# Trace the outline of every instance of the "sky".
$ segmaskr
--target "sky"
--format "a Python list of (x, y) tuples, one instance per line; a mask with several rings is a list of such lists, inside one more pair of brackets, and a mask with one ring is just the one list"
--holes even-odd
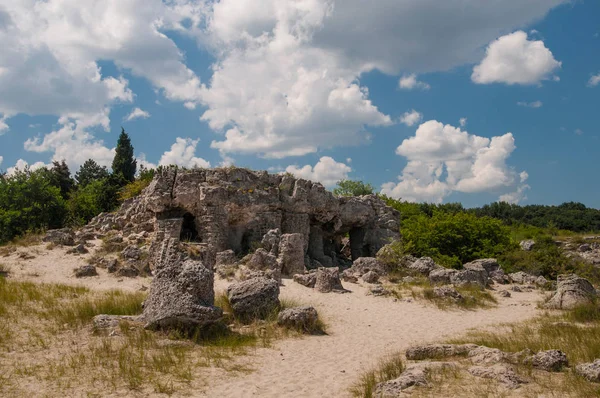
[(64, 159), (73, 173), (89, 158), (110, 167), (121, 126), (130, 134), (138, 162), (148, 167), (171, 164), (189, 167), (215, 167), (231, 165), (275, 172), (287, 172), (331, 186), (343, 178), (370, 182), (378, 191), (403, 200), (438, 203), (461, 202), (470, 208), (499, 200), (522, 204), (557, 204), (574, 200), (600, 209), (600, 181), (597, 168), (600, 150), (600, 2), (591, 0), (218, 0), (0, 0), (0, 170), (10, 173), (28, 166), (33, 169)]

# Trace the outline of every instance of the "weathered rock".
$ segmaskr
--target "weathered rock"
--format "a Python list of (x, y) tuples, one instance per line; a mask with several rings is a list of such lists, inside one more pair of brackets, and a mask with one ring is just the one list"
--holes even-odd
[(535, 244), (535, 241), (533, 240), (524, 240), (519, 243), (519, 244), (522, 250), (526, 251), (530, 251), (534, 248)]
[(69, 228), (64, 228), (62, 229), (49, 230), (41, 241), (51, 243), (58, 245), (69, 246), (75, 246), (75, 235), (73, 231)]
[(340, 280), (339, 274), (339, 270), (337, 267), (331, 268), (326, 268), (322, 267), (317, 270), (316, 275), (315, 289), (321, 293), (338, 292), (345, 292)]
[(115, 271), (115, 275), (118, 277), (134, 278), (138, 276), (139, 276), (140, 272), (138, 269), (132, 266), (124, 266), (126, 267), (119, 268)]
[(415, 346), (406, 350), (406, 356), (407, 360), (437, 359), (456, 356), (464, 356), (468, 355), (470, 351), (479, 347), (474, 344), (433, 344), (429, 345)]
[(313, 273), (303, 274), (297, 274), (293, 276), (293, 280), (298, 283), (302, 285), (310, 288), (314, 288), (315, 287), (316, 279), (316, 273), (312, 272)]
[(562, 275), (558, 276), (558, 284), (556, 293), (552, 297), (544, 306), (545, 308), (556, 309), (571, 309), (580, 305), (592, 302), (596, 297), (596, 291), (590, 282), (573, 274), (571, 275)]
[(278, 325), (307, 332), (313, 332), (317, 328), (318, 322), (318, 314), (315, 308), (308, 306), (303, 307), (298, 307), (286, 309), (280, 312), (278, 316)]
[(497, 364), (495, 365), (486, 367), (484, 366), (474, 366), (468, 369), (468, 372), (474, 376), (484, 378), (496, 380), (502, 384), (507, 388), (512, 389), (517, 389), (523, 384), (528, 383), (528, 381), (516, 374), (512, 368), (506, 365)]
[(79, 278), (96, 276), (98, 275), (96, 269), (97, 268), (93, 265), (84, 265), (75, 269), (74, 272), (75, 277)]
[(304, 239), (304, 235), (297, 233), (292, 234), (282, 234), (279, 245), (279, 255), (278, 260), (282, 274), (290, 276), (305, 272)]
[(279, 246), (281, 238), (281, 233), (279, 228), (268, 231), (263, 237), (261, 243), (262, 247), (267, 251), (276, 257), (278, 256), (279, 252)]
[(463, 297), (454, 287), (450, 286), (443, 286), (439, 287), (434, 287), (433, 292), (434, 296), (440, 298), (446, 299), (461, 300)]
[(395, 379), (377, 384), (373, 396), (380, 398), (395, 398), (401, 396), (403, 390), (416, 386), (424, 386), (428, 384), (427, 380), (427, 376), (430, 371), (434, 369), (447, 368), (454, 367), (454, 364), (441, 362), (433, 362), (429, 363), (422, 363), (409, 365), (399, 377)]
[(136, 261), (141, 259), (142, 257), (142, 250), (136, 246), (132, 245), (128, 245), (121, 253), (121, 258), (122, 258), (128, 261)]
[(508, 276), (510, 280), (514, 283), (521, 284), (535, 284), (538, 279), (538, 277), (529, 274), (522, 271), (517, 272), (509, 274)]
[(108, 260), (106, 269), (108, 273), (114, 273), (118, 271), (119, 267), (119, 263), (117, 259), (111, 259), (113, 260)]
[(583, 363), (576, 366), (575, 369), (576, 373), (583, 377), (589, 381), (597, 383), (600, 383), (600, 359), (596, 359), (594, 362), (588, 363)]
[(261, 319), (267, 316), (278, 308), (280, 304), (279, 299), (279, 284), (274, 280), (260, 277), (251, 279), (230, 285), (227, 290), (227, 295), (235, 316), (243, 320)]
[(80, 244), (82, 243), (78, 244), (74, 247), (73, 248), (68, 250), (67, 253), (70, 254), (85, 254), (89, 252), (87, 248), (82, 244)]
[(237, 258), (234, 251), (232, 250), (227, 250), (220, 252), (216, 253), (216, 266), (227, 265), (233, 265), (237, 262)]
[(358, 278), (361, 277), (359, 273), (354, 273), (352, 269), (350, 269), (352, 268), (344, 270), (341, 274), (341, 279), (347, 282), (354, 283), (358, 283)]
[(369, 292), (372, 295), (377, 297), (382, 296), (388, 296), (392, 293), (390, 291), (384, 288), (380, 285), (378, 285), (373, 287), (372, 287)]
[(143, 317), (139, 316), (110, 315), (98, 315), (93, 318), (93, 325), (95, 329), (108, 329), (117, 328), (121, 322), (139, 323), (143, 321)]
[(500, 270), (500, 266), (495, 258), (488, 258), (486, 259), (480, 259), (464, 264), (463, 267), (464, 269), (469, 270), (479, 271), (484, 270), (489, 275), (493, 274), (492, 273)]
[(588, 252), (592, 250), (592, 248), (590, 244), (586, 243), (584, 244), (582, 244), (576, 249), (580, 252)]
[(371, 257), (362, 257), (355, 259), (351, 267), (348, 271), (358, 277), (361, 277), (365, 274), (372, 271), (376, 272), (380, 276), (386, 276), (389, 272), (389, 267), (375, 258)]
[(368, 272), (362, 276), (362, 278), (364, 282), (374, 284), (379, 282), (379, 276), (377, 272), (374, 271), (370, 271)]
[(452, 285), (459, 286), (463, 286), (470, 285), (477, 286), (483, 289), (487, 286), (487, 273), (485, 270), (481, 270), (465, 269), (466, 270), (461, 270), (455, 273), (450, 276), (450, 281)]
[(222, 316), (222, 310), (214, 305), (214, 277), (213, 272), (199, 261), (188, 259), (183, 259), (173, 238), (165, 242), (166, 247), (161, 255), (162, 260), (155, 265), (155, 275), (151, 285), (148, 297), (144, 305), (144, 316), (147, 328), (167, 328), (190, 329), (207, 326), (220, 320)]
[(266, 271), (270, 270), (279, 273), (280, 270), (278, 262), (276, 257), (263, 248), (258, 248), (252, 255), (250, 259), (246, 264), (247, 267), (252, 270)]
[(511, 286), (510, 289), (514, 292), (521, 292), (523, 291), (520, 287), (515, 285), (516, 286)]
[(407, 264), (407, 268), (424, 275), (428, 275), (434, 270), (443, 268), (440, 265), (436, 264), (432, 258), (428, 257), (423, 257), (408, 265)]
[(525, 362), (531, 364), (535, 368), (551, 372), (558, 372), (564, 367), (568, 366), (568, 360), (566, 356), (562, 351), (558, 350), (548, 350), (546, 351), (541, 351), (531, 357), (527, 358)]
[(501, 290), (503, 291), (499, 291), (498, 294), (502, 297), (509, 298), (511, 297), (511, 293), (510, 292), (506, 290)]
[(441, 284), (445, 285), (447, 284), (451, 284), (451, 278), (459, 272), (456, 269), (440, 268), (432, 271), (429, 275), (429, 279), (430, 283), (435, 284)]

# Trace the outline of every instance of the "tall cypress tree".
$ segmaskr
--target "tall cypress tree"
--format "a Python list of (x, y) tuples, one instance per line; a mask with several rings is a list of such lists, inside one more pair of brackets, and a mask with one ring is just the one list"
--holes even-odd
[(126, 181), (134, 181), (137, 166), (137, 162), (133, 155), (134, 149), (131, 143), (131, 141), (128, 135), (123, 128), (117, 143), (115, 156), (112, 165), (113, 174), (121, 174)]

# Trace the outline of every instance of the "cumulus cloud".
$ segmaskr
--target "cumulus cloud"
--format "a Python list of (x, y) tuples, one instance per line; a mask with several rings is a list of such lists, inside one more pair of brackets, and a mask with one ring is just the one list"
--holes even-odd
[(406, 112), (401, 116), (400, 121), (402, 123), (408, 126), (412, 126), (416, 124), (422, 120), (422, 114), (413, 109), (413, 110)]
[(537, 101), (529, 102), (517, 102), (517, 105), (522, 107), (537, 108), (541, 108), (543, 105), (542, 101), (536, 100)]
[(527, 40), (527, 33), (520, 31), (503, 36), (492, 42), (487, 48), (485, 58), (473, 70), (472, 77), (473, 82), (480, 84), (503, 83), (510, 85), (517, 84), (524, 85), (539, 84), (542, 80), (553, 78), (553, 73), (561, 68), (561, 62), (557, 61), (550, 50), (539, 40)]
[(527, 199), (526, 192), (530, 187), (526, 182), (529, 176), (527, 172), (524, 171), (520, 173), (520, 180), (521, 184), (518, 187), (516, 191), (499, 196), (499, 201), (503, 202), (507, 202), (513, 204), (517, 204), (522, 201)]
[(3, 156), (0, 156), (0, 166), (2, 164), (3, 160)]
[(465, 117), (459, 119), (459, 123), (461, 127), (465, 127), (467, 124), (468, 119)]
[(151, 116), (149, 112), (143, 110), (137, 107), (133, 109), (131, 113), (126, 117), (126, 121), (132, 121), (132, 120), (140, 118), (145, 119), (150, 117)]
[(417, 89), (426, 90), (430, 89), (430, 85), (421, 81), (418, 81), (416, 74), (406, 75), (402, 76), (399, 80), (399, 88), (405, 90), (410, 90)]
[(315, 166), (305, 165), (304, 167), (292, 166), (287, 166), (286, 171), (298, 177), (322, 183), (325, 187), (332, 187), (339, 181), (348, 178), (348, 174), (353, 170), (349, 166), (341, 162), (336, 162), (333, 158), (326, 156), (320, 158), (319, 162)]
[(196, 149), (199, 139), (195, 140), (188, 138), (177, 137), (175, 142), (169, 151), (164, 152), (159, 161), (159, 165), (176, 165), (191, 168), (195, 167), (206, 168), (210, 168), (210, 163), (203, 159), (195, 156)]
[(7, 117), (6, 115), (2, 115), (4, 116), (0, 117), (0, 135), (2, 135), (7, 131), (9, 130), (9, 127), (6, 122)]
[(588, 86), (590, 87), (594, 87), (600, 84), (600, 73), (591, 76), (588, 82)]
[(492, 192), (514, 189), (518, 184), (523, 185), (526, 173), (518, 174), (505, 163), (515, 149), (514, 138), (510, 132), (490, 139), (471, 134), (456, 127), (431, 120), (420, 125), (414, 136), (404, 140), (396, 150), (397, 154), (407, 158), (407, 163), (397, 183), (391, 182), (382, 185), (382, 193), (398, 198), (413, 201), (442, 202), (444, 198), (454, 191), (467, 193)]
[(22, 159), (19, 159), (13, 167), (9, 167), (7, 170), (7, 174), (9, 175), (13, 175), (17, 170), (22, 171), (26, 169), (28, 166), (29, 170), (34, 171), (48, 166), (45, 163), (41, 162), (36, 162), (30, 165), (28, 162)]

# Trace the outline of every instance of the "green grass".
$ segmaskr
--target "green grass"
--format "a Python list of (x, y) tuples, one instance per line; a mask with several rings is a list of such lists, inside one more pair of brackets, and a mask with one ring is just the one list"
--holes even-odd
[(397, 378), (406, 369), (399, 352), (382, 359), (374, 369), (366, 372), (360, 377), (359, 381), (350, 388), (350, 393), (355, 397), (370, 398), (374, 397), (374, 394), (377, 384)]
[(441, 309), (451, 309), (453, 308), (467, 310), (471, 310), (481, 308), (489, 308), (498, 303), (496, 299), (488, 290), (483, 290), (477, 286), (466, 286), (454, 288), (462, 295), (462, 298), (457, 300), (446, 298), (436, 297), (434, 293), (434, 288), (430, 287), (423, 289), (421, 292), (423, 298), (431, 302)]

